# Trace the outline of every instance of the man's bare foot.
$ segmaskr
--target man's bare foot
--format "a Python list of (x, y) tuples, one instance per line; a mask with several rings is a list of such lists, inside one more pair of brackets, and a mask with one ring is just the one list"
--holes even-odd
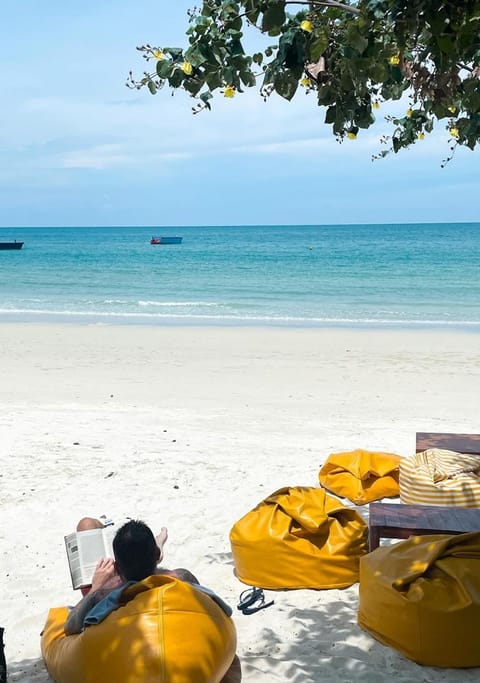
[(168, 538), (168, 532), (166, 527), (162, 527), (160, 532), (155, 538), (158, 548), (159, 548), (160, 554), (158, 562), (161, 562), (163, 558), (163, 547), (166, 542)]

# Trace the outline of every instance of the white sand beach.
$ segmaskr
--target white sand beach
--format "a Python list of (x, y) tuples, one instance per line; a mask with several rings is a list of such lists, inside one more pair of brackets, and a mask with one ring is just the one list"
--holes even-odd
[[(480, 336), (461, 332), (300, 329), (4, 324), (0, 326), (1, 371), (0, 390), (0, 495), (2, 522), (0, 529), (1, 578), (0, 611), (11, 683), (46, 683), (50, 680), (40, 656), (40, 635), (49, 607), (75, 603), (81, 597), (71, 589), (63, 538), (83, 515), (142, 518), (157, 532), (164, 524), (169, 530), (164, 563), (167, 567), (186, 566), (234, 607), (244, 586), (234, 575), (228, 533), (234, 522), (271, 492), (288, 485), (318, 486), (318, 469), (330, 453), (357, 448), (388, 451), (406, 456), (414, 453), (415, 431), (479, 432)], [(233, 609), (245, 683), (294, 682), (468, 682), (479, 681), (480, 670), (443, 670), (419, 666), (372, 639), (356, 625), (358, 585), (345, 590), (265, 592), (276, 604), (248, 617)]]

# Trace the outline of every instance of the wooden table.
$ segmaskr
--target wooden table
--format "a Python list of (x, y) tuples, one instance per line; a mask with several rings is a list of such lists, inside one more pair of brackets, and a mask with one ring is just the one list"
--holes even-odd
[(453, 506), (412, 505), (381, 503), (369, 503), (369, 538), (370, 550), (373, 550), (379, 546), (381, 538), (406, 539), (413, 535), (443, 534), (456, 534), (475, 531), (480, 531), (480, 508), (461, 508)]

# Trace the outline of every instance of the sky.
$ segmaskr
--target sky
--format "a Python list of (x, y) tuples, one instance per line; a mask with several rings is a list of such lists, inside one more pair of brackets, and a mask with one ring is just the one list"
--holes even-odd
[[(393, 112), (384, 106), (377, 110), (377, 124), (368, 131), (361, 131), (356, 140), (337, 143), (323, 120), (325, 111), (316, 106), (315, 96), (301, 92), (289, 103), (274, 95), (265, 103), (255, 88), (230, 100), (216, 95), (212, 111), (192, 115), (193, 100), (178, 90), (174, 95), (166, 88), (153, 97), (147, 90), (130, 90), (124, 85), (130, 69), (140, 78), (146, 66), (136, 46), (147, 43), (162, 46), (186, 46), (187, 10), (196, 4), (194, 0), (83, 0), (79, 3), (62, 0), (3, 0), (0, 39), (2, 102), (0, 109), (0, 227), (39, 226), (145, 226), (461, 222), (480, 221), (478, 153), (459, 148), (452, 163), (441, 169), (441, 161), (449, 154), (448, 134), (441, 122), (436, 133), (410, 149), (372, 163), (371, 156), (382, 149), (379, 136), (387, 130), (383, 115)], [(404, 113), (404, 103), (397, 103), (399, 115)]]

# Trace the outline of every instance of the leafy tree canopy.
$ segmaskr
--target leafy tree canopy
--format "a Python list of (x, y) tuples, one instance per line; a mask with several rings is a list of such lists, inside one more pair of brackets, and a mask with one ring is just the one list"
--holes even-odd
[[(166, 85), (174, 90), (182, 89), (198, 100), (193, 113), (209, 108), (215, 92), (231, 99), (246, 88), (257, 86), (265, 100), (274, 92), (290, 101), (301, 89), (310, 95), (325, 112), (325, 121), (339, 139), (356, 137), (360, 129), (368, 129), (375, 121), (374, 111), (384, 102), (400, 99), (405, 92), (411, 104), (403, 117), (386, 117), (392, 123), (392, 134), (382, 139), (386, 146), (379, 156), (408, 147), (432, 131), (435, 123), (441, 120), (450, 133), (453, 151), (459, 144), (474, 150), (480, 138), (480, 0), (315, 0), (308, 2), (291, 2), (284, 0), (203, 0), (201, 7), (189, 11), (188, 46), (184, 48), (145, 45), (138, 48), (152, 68), (136, 81), (131, 72), (127, 84), (133, 88), (147, 87), (153, 94)], [(257, 29), (265, 38), (263, 49), (250, 53), (243, 47), (247, 29)]]

